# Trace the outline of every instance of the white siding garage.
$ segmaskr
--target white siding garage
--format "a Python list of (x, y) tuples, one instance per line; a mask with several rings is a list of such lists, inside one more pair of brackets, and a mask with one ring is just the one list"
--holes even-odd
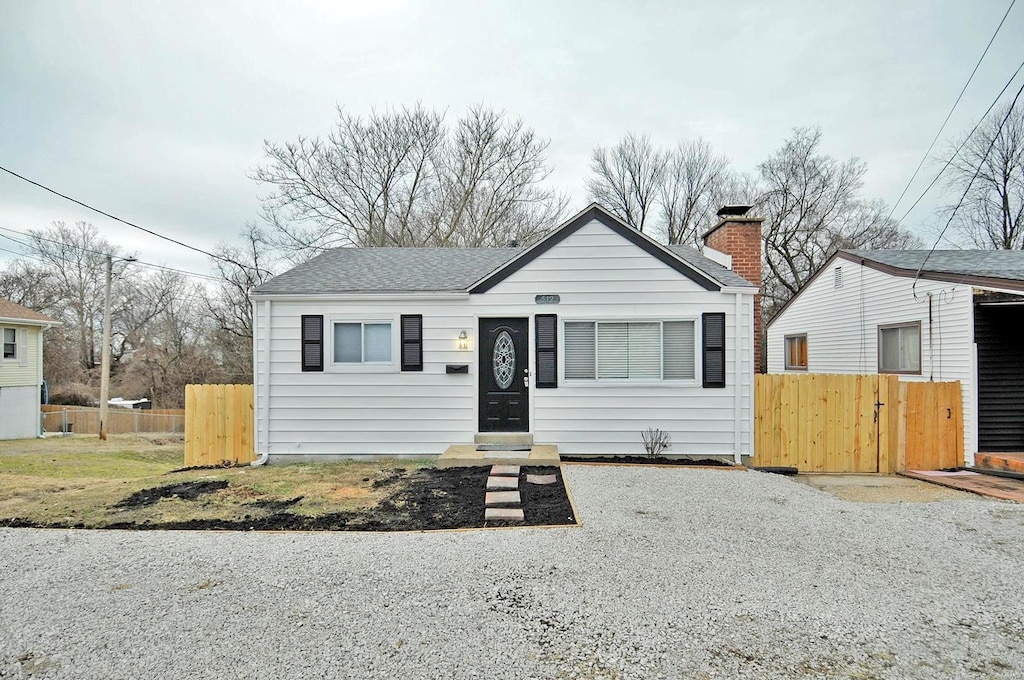
[(43, 378), (43, 330), (57, 324), (53, 319), (7, 300), (0, 299), (0, 439), (18, 439), (40, 436), (40, 395)]

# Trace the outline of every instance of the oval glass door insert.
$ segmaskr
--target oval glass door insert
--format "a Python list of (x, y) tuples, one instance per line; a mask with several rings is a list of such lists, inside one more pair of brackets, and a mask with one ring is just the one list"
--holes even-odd
[(495, 382), (499, 388), (506, 389), (511, 386), (515, 376), (516, 360), (514, 343), (509, 333), (503, 330), (498, 335), (493, 347), (493, 370)]

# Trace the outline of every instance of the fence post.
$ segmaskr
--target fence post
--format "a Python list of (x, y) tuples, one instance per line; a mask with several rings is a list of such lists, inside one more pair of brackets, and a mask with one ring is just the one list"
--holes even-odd
[(67, 425), (68, 425), (67, 414), (67, 408), (62, 409), (62, 426), (61, 430), (62, 432), (62, 436), (65, 437), (69, 436)]

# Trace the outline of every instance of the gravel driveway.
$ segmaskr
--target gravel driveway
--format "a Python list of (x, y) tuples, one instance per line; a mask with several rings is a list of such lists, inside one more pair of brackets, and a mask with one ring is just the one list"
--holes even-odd
[(0, 678), (242, 678), (337, 677), (421, 678), (846, 677), (857, 678), (1024, 677), (1024, 506), (994, 501), (885, 504), (851, 503), (783, 477), (747, 472), (571, 466), (566, 474), (586, 526), (574, 529), (526, 529), (399, 535), (305, 534), (237, 534), (0, 530)]

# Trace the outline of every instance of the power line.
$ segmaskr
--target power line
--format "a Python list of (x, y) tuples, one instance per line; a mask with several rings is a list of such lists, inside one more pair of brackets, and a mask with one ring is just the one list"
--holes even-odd
[(1024, 84), (1019, 89), (995, 131), (985, 152), (979, 161), (972, 176), (959, 200), (950, 215), (934, 244), (922, 262), (915, 275), (913, 287), (916, 300), (916, 284), (925, 266), (949, 227), (970, 191), (982, 168), (993, 148), (1006, 122), (1012, 114), (1019, 98), (1024, 91)]
[[(105, 252), (93, 250), (76, 244), (71, 244), (41, 236), (37, 234), (31, 234), (6, 227), (0, 226), (0, 230), (18, 234), (25, 237), (55, 244), (93, 254), (105, 256), (109, 254)], [(134, 264), (183, 274), (194, 277), (198, 277), (215, 281), (220, 281), (221, 279), (217, 277), (200, 273), (137, 260)], [(39, 248), (31, 244), (20, 241), (4, 234), (0, 234), (0, 236), (7, 238), (24, 246), (33, 248), (39, 252)]]
[(893, 206), (887, 219), (891, 219), (896, 209), (909, 190), (929, 156), (944, 129), (978, 70), (1016, 1), (1012, 0), (971, 73), (932, 141), (904, 189)]
[(971, 130), (965, 137), (929, 184), (905, 213), (896, 222), (897, 225), (901, 224), (909, 215), (931, 189), (936, 184), (958, 155), (963, 148), (999, 101), (1002, 96), (1009, 88), (1018, 75), (1024, 67), (1024, 61), (1022, 61), (1013, 74)]
[(175, 239), (116, 216), (58, 191), (0, 165), (0, 170), (57, 196), (116, 221), (156, 237), (205, 255), (216, 260), (222, 261), (243, 268), (260, 272), (258, 268), (244, 264)]

